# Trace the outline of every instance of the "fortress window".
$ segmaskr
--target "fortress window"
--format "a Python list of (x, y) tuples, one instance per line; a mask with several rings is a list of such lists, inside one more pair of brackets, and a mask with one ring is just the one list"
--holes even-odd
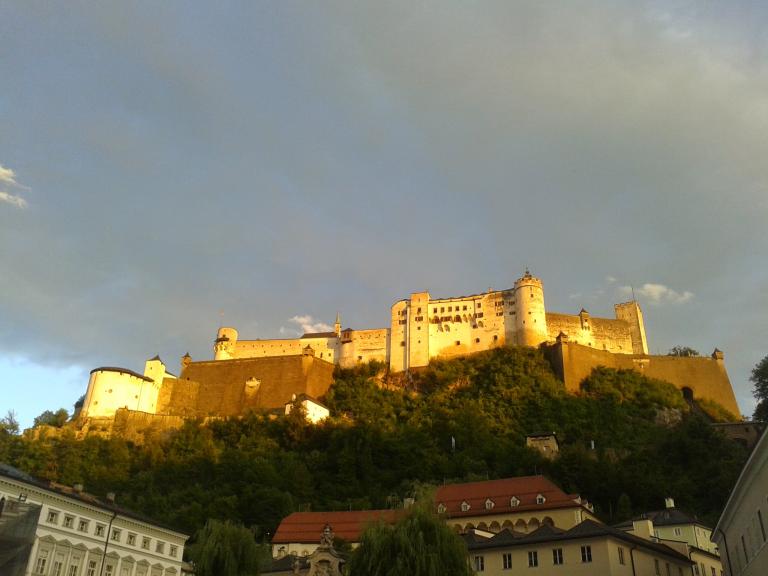
[(457, 340), (455, 344), (457, 345), (455, 346), (460, 346), (461, 344), (461, 342)]
[(405, 341), (401, 341), (400, 344), (401, 347), (404, 347), (405, 345)]
[(465, 304), (463, 307), (464, 312), (465, 311), (467, 310), (467, 306)]
[(498, 339), (498, 335), (494, 335), (493, 339), (495, 340), (493, 341), (497, 341)]
[(418, 308), (417, 309), (417, 313), (419, 313), (420, 315), (421, 311), (421, 307), (420, 307)]
[(480, 342), (480, 338), (475, 338), (475, 343), (479, 343)]
[(440, 312), (444, 312), (445, 310), (444, 306), (443, 308), (442, 306), (440, 309)]
[(452, 310), (452, 306), (449, 306), (448, 309), (449, 312), (453, 311)]
[(477, 303), (477, 308), (481, 308), (482, 306), (482, 304), (481, 303)]

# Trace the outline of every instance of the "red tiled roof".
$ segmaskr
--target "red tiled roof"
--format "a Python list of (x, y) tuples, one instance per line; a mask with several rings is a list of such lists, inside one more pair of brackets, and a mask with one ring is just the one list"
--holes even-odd
[[(578, 507), (583, 505), (577, 494), (567, 494), (546, 477), (538, 475), (468, 483), (444, 485), (438, 488), (435, 495), (435, 504), (445, 506), (445, 512), (448, 517), (488, 515), (496, 515), (503, 512), (514, 512), (534, 509), (543, 510), (570, 507)], [(538, 494), (543, 495), (546, 501), (542, 504), (536, 504)], [(518, 506), (512, 507), (510, 501), (515, 496), (520, 502)], [(470, 507), (468, 511), (461, 511), (462, 502), (467, 502)], [(486, 502), (489, 498), (493, 503), (492, 509), (486, 509)]]
[(294, 512), (282, 520), (273, 538), (271, 543), (310, 543), (319, 542), (325, 525), (329, 524), (336, 536), (350, 543), (359, 542), (362, 532), (369, 524), (379, 521), (394, 525), (399, 516), (403, 514), (403, 510), (368, 510), (364, 511), (308, 512)]

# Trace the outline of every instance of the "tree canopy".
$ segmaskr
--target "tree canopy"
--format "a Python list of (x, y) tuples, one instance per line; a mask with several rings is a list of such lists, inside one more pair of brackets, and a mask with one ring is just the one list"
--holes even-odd
[(685, 346), (681, 346), (677, 345), (670, 349), (667, 355), (669, 356), (688, 357), (693, 357), (700, 356), (700, 353), (696, 350), (692, 348)]
[(61, 427), (66, 423), (69, 417), (68, 411), (64, 407), (54, 412), (50, 410), (45, 411), (34, 419), (34, 426), (47, 425), (55, 427)]
[(360, 546), (353, 552), (348, 565), (349, 576), (472, 576), (473, 572), (469, 567), (466, 547), (462, 539), (432, 512), (427, 502), (413, 509), (393, 526), (381, 523), (373, 525), (366, 529), (362, 536)]
[(195, 571), (198, 576), (257, 576), (261, 557), (261, 551), (254, 538), (254, 533), (238, 523), (209, 519), (201, 529), (196, 532), (193, 543), (188, 547), (188, 553), (195, 565)]
[(764, 422), (768, 422), (768, 354), (754, 367), (751, 374), (750, 381), (754, 384), (753, 393), (758, 402), (754, 413), (753, 418)]
[[(333, 416), (319, 425), (311, 425), (297, 414), (276, 418), (266, 413), (252, 413), (241, 418), (188, 422), (174, 432), (146, 431), (142, 445), (118, 437), (77, 439), (69, 426), (31, 436), (0, 434), (0, 459), (38, 477), (71, 485), (81, 482), (87, 491), (101, 496), (114, 491), (121, 506), (143, 513), (192, 535), (211, 519), (241, 524), (253, 532), (258, 542), (268, 541), (282, 518), (295, 511), (390, 508), (417, 493), (422, 486), (541, 473), (548, 476), (568, 492), (578, 492), (595, 504), (597, 512), (605, 520), (662, 507), (664, 497), (673, 495), (680, 506), (713, 525), (746, 458), (746, 449), (715, 431), (682, 401), (680, 392), (668, 383), (651, 380), (636, 372), (605, 369), (593, 371), (579, 394), (567, 393), (540, 350), (504, 347), (487, 352), (450, 360), (437, 360), (401, 384), (380, 365), (364, 365), (352, 370), (337, 370), (333, 385), (324, 399)], [(526, 445), (525, 435), (546, 430), (557, 431), (560, 457), (551, 461)]]

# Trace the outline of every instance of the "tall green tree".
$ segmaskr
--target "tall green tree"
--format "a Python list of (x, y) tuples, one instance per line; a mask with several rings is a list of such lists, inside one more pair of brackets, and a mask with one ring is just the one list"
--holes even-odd
[(753, 368), (750, 380), (754, 384), (753, 395), (758, 401), (753, 417), (755, 420), (759, 420), (764, 422), (768, 422), (768, 354)]
[(55, 427), (60, 427), (64, 425), (68, 419), (69, 415), (66, 409), (62, 408), (54, 412), (50, 410), (47, 410), (34, 419), (34, 426), (47, 425)]
[(255, 540), (253, 533), (241, 524), (224, 521), (209, 519), (203, 528), (195, 534), (195, 541), (188, 549), (190, 557), (195, 564), (197, 576), (254, 576), (258, 574), (261, 555), (260, 549)]
[(415, 508), (393, 526), (382, 524), (371, 525), (363, 534), (360, 545), (352, 555), (348, 566), (349, 576), (471, 576), (473, 573), (469, 566), (466, 546), (460, 537), (455, 533), (424, 504)]

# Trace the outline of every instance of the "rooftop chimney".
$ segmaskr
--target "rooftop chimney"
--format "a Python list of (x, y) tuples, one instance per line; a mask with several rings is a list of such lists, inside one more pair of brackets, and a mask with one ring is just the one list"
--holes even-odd
[(115, 502), (115, 493), (113, 492), (108, 492), (106, 496), (106, 499), (109, 503), (114, 504)]
[(675, 508), (674, 498), (670, 497), (666, 497), (665, 500), (665, 507), (666, 509), (670, 509)]
[(636, 536), (642, 538), (646, 540), (651, 540), (654, 535), (654, 530), (652, 521), (645, 519), (638, 520), (633, 520), (633, 527), (631, 532)]
[(84, 487), (82, 483), (77, 483), (73, 485), (73, 489), (75, 492), (79, 494), (83, 492), (84, 488)]

